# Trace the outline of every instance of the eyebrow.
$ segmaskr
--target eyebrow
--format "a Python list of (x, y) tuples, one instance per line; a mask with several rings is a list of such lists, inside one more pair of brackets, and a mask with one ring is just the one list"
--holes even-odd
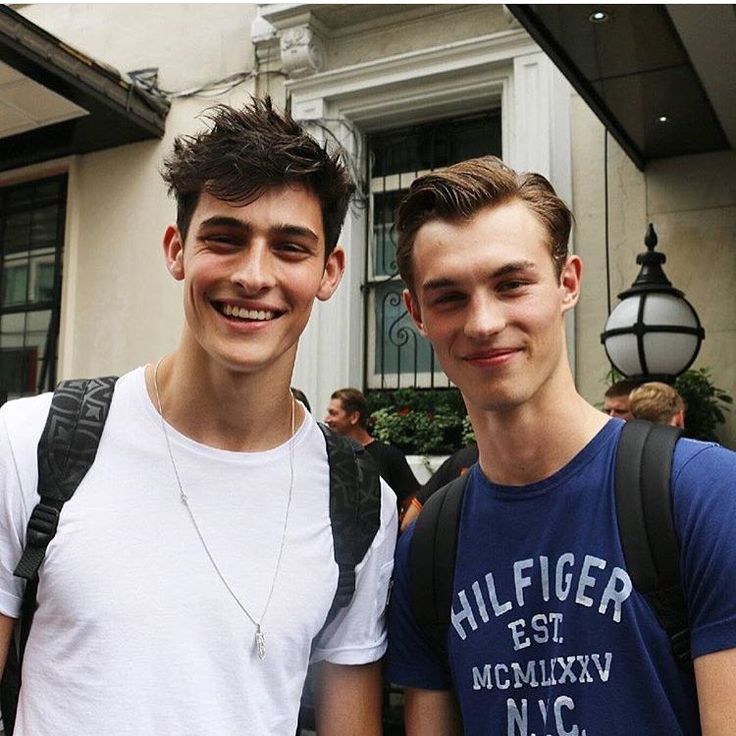
[[(199, 229), (210, 227), (226, 227), (237, 231), (245, 235), (250, 234), (253, 229), (249, 223), (234, 217), (222, 215), (216, 215), (202, 221), (199, 225)], [(289, 237), (304, 237), (315, 242), (319, 242), (319, 236), (311, 229), (303, 226), (287, 223), (282, 223), (269, 228), (269, 235), (279, 235)]]
[[(536, 270), (537, 266), (534, 262), (526, 260), (511, 262), (497, 269), (490, 274), (490, 279), (496, 279), (523, 271)], [(425, 292), (455, 287), (459, 284), (457, 280), (447, 277), (440, 277), (435, 279), (431, 279), (422, 284), (422, 290)]]

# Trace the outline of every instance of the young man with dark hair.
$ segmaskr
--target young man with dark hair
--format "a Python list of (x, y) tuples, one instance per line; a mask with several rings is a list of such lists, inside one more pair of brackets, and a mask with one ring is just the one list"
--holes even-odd
[[(355, 591), (349, 604), (323, 629), (339, 583), (330, 513), (330, 481), (325, 436), (289, 390), (297, 347), (315, 299), (326, 301), (340, 284), (345, 254), (336, 243), (353, 187), (341, 162), (265, 99), (238, 110), (220, 106), (210, 112), (206, 131), (178, 139), (163, 175), (177, 201), (177, 224), (168, 227), (163, 238), (164, 258), (172, 277), (183, 283), (184, 325), (176, 351), (118, 379), (96, 460), (65, 509), (40, 571), (37, 609), (25, 654), (16, 736), (76, 736), (84, 734), (293, 735), (308, 662), (319, 662), (317, 709), (320, 734), (380, 734), (381, 692), (380, 660), (386, 645), (382, 613), (392, 566), (396, 521), (395, 496), (382, 484), (381, 525), (356, 572)], [(50, 405), (49, 394), (7, 403), (0, 412), (0, 667), (24, 596), (22, 581), (12, 575), (24, 544), (28, 516), (36, 501), (36, 446)]]
[(347, 387), (333, 392), (326, 413), (324, 421), (332, 429), (342, 435), (350, 438), (362, 445), (371, 456), (376, 464), (381, 475), (397, 496), (400, 510), (406, 511), (411, 500), (418, 491), (420, 486), (403, 453), (399, 448), (375, 439), (370, 433), (368, 406), (365, 396), (358, 389)]
[(609, 386), (604, 395), (603, 411), (610, 416), (619, 418), (627, 421), (633, 417), (630, 408), (630, 393), (637, 387), (637, 383), (628, 379), (621, 379)]
[(682, 582), (687, 602), (694, 669), (677, 662), (669, 640), (641, 593), (633, 587), (623, 556), (614, 501), (614, 455), (624, 423), (595, 409), (577, 393), (567, 360), (564, 317), (579, 299), (581, 260), (566, 251), (572, 215), (543, 176), (516, 173), (492, 157), (465, 162), (417, 179), (398, 210), (398, 260), (405, 283), (405, 302), (419, 331), (430, 340), (447, 375), (462, 391), (479, 448), (479, 463), (469, 472), (460, 515), (447, 643), (449, 671), (417, 625), (409, 596), (409, 552), (415, 527), (410, 527), (399, 541), (389, 619), (389, 679), (406, 687), (407, 736), (473, 735), (614, 734), (727, 736), (733, 732), (736, 710), (736, 455), (716, 445), (682, 440), (676, 446), (672, 477), (675, 526), (681, 545)]

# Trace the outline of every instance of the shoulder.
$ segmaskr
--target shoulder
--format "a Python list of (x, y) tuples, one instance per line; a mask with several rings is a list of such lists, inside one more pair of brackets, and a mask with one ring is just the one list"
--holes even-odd
[(365, 445), (365, 449), (372, 452), (382, 452), (389, 451), (396, 449), (392, 445), (388, 444), (376, 439), (375, 439)]
[[(13, 453), (21, 453), (25, 449), (31, 448), (34, 452), (46, 421), (53, 394), (48, 392), (37, 396), (13, 400), (6, 403), (0, 408), (0, 442), (8, 446)], [(35, 453), (33, 459), (35, 464)]]
[(677, 443), (673, 460), (672, 491), (675, 524), (686, 555), (708, 555), (711, 551), (718, 556), (728, 551), (730, 563), (736, 565), (736, 538), (733, 533), (736, 523), (736, 454), (716, 444), (684, 439)]
[(395, 446), (378, 440), (375, 440), (366, 446), (366, 450), (375, 456), (387, 459), (401, 461), (405, 461), (406, 457), (402, 450)]
[(720, 520), (736, 523), (736, 454), (717, 444), (687, 439), (682, 439), (677, 443), (673, 460), (672, 479), (673, 499), (676, 519), (680, 519), (680, 527), (687, 523), (694, 524), (707, 518), (716, 523)]
[(684, 438), (677, 443), (673, 460), (673, 484), (675, 488), (687, 489), (693, 487), (700, 489), (700, 492), (707, 492), (714, 484), (719, 487), (725, 486), (734, 487), (733, 481), (736, 473), (736, 453), (715, 443), (705, 442)]

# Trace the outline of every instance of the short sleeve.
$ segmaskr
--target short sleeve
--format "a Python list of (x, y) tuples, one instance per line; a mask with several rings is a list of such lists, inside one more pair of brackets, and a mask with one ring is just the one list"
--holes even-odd
[(340, 612), (320, 636), (311, 658), (311, 662), (326, 661), (336, 664), (365, 664), (379, 660), (385, 653), (387, 645), (386, 620), (386, 608), (393, 569), (393, 562), (398, 524), (396, 498), (393, 492), (385, 482), (381, 481), (382, 492), (381, 505), (381, 525), (371, 546), (364, 559), (356, 569), (356, 589), (350, 604)]
[(436, 690), (451, 690), (451, 682), (423, 634), (417, 627), (411, 610), (408, 567), (409, 551), (414, 525), (411, 525), (400, 537), (396, 553), (394, 572), (394, 580), (389, 607), (389, 641), (387, 675), (390, 682), (406, 687)]
[(29, 495), (35, 496), (36, 472), (35, 450), (40, 430), (35, 431), (35, 414), (46, 411), (49, 400), (43, 396), (5, 403), (0, 409), (0, 614), (15, 618), (20, 615), (24, 585), (23, 580), (12, 575), (22, 553), (25, 537), (25, 529), (33, 500)]
[(694, 657), (721, 650), (736, 647), (736, 454), (719, 446), (691, 441), (680, 441), (676, 449), (673, 482), (676, 527), (680, 536), (683, 583), (688, 609), (691, 634), (691, 649)]

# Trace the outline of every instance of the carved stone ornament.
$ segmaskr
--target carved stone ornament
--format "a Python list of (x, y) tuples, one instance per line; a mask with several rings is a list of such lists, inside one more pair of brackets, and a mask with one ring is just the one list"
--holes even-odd
[(290, 77), (294, 78), (307, 76), (320, 71), (324, 65), (324, 51), (322, 41), (313, 31), (310, 27), (305, 25), (287, 29), (280, 35), (280, 48), (283, 71)]

